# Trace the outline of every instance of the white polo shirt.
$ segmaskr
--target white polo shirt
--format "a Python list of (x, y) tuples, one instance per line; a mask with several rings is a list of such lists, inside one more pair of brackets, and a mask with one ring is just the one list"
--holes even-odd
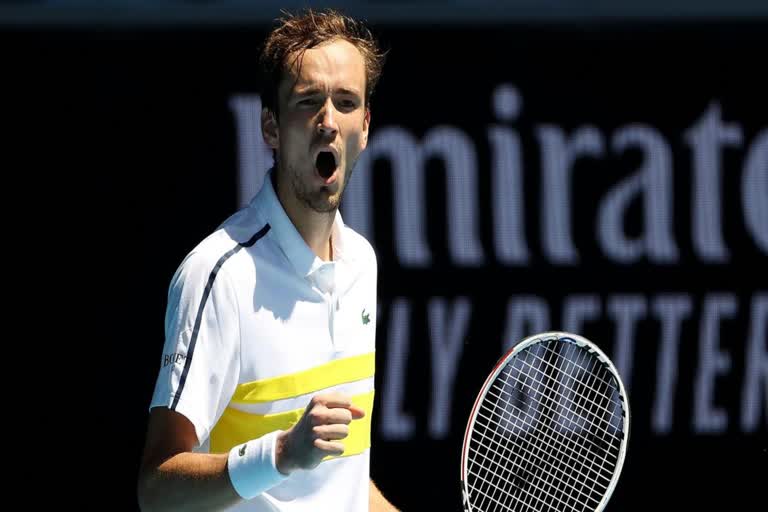
[(337, 211), (331, 237), (334, 261), (324, 263), (311, 251), (283, 210), (268, 174), (263, 187), (247, 207), (234, 214), (186, 256), (170, 283), (165, 323), (165, 341), (160, 370), (150, 407), (164, 406), (185, 415), (195, 427), (200, 445), (196, 451), (223, 453), (237, 445), (279, 429), (286, 430), (300, 418), (311, 397), (322, 391), (340, 391), (351, 395), (354, 403), (367, 411), (364, 418), (352, 422), (342, 457), (328, 457), (313, 470), (298, 470), (261, 495), (237, 505), (233, 510), (298, 512), (327, 510), (356, 512), (368, 510), (370, 430), (374, 388), (377, 265), (374, 250), (364, 238), (344, 225)]

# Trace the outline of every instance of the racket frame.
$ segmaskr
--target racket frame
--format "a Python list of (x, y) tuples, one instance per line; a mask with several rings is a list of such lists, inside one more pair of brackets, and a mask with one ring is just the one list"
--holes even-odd
[(617, 382), (620, 393), (621, 403), (624, 417), (622, 423), (623, 436), (616, 465), (611, 479), (604, 495), (597, 507), (596, 512), (602, 511), (612, 495), (622, 470), (629, 438), (630, 415), (629, 402), (623, 382), (613, 363), (599, 347), (583, 336), (563, 331), (549, 331), (532, 335), (525, 338), (511, 348), (499, 359), (480, 389), (472, 408), (465, 431), (461, 459), (461, 487), (463, 507), (466, 512), (484, 512), (471, 507), (467, 487), (467, 467), (469, 443), (477, 416), (477, 409), (483, 401), (492, 384), (510, 359), (514, 358), (519, 353), (532, 345), (554, 339), (567, 340), (596, 354), (599, 361), (607, 367)]

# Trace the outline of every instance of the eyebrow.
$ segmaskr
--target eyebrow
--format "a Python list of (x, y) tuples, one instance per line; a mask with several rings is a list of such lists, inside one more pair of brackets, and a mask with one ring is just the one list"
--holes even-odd
[(336, 92), (343, 94), (362, 96), (360, 95), (362, 94), (355, 89), (342, 88), (344, 87), (337, 89)]
[[(291, 92), (291, 96), (309, 96), (322, 93), (325, 91), (317, 87), (309, 87), (305, 89), (299, 89)], [(333, 91), (334, 94), (354, 95), (359, 97), (362, 95), (356, 89), (352, 89), (341, 87)]]

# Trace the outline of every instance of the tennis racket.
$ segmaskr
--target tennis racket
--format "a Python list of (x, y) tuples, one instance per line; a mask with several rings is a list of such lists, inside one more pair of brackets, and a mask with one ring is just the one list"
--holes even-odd
[(526, 511), (602, 511), (616, 486), (624, 462), (629, 434), (630, 415), (628, 399), (621, 379), (612, 362), (595, 344), (581, 336), (565, 332), (545, 332), (525, 338), (501, 358), (486, 380), (476, 399), (465, 430), (461, 464), (462, 498), (465, 512)]

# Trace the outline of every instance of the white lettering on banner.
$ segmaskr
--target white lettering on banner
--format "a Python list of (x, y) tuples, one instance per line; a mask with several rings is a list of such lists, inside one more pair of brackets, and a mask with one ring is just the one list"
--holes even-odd
[[(669, 148), (660, 134), (649, 126), (631, 125), (617, 131), (613, 138), (613, 148), (618, 153), (636, 147), (642, 150), (645, 164), (636, 174), (629, 177), (610, 191), (602, 202), (599, 210), (597, 231), (602, 250), (616, 261), (626, 264), (636, 262), (646, 255), (651, 262), (662, 263), (672, 263), (678, 261), (678, 251), (673, 238), (672, 185), (672, 159)], [(626, 238), (624, 227), (624, 218), (633, 198), (642, 193), (645, 234), (634, 241)]]
[(607, 309), (617, 326), (616, 343), (614, 348), (612, 360), (626, 385), (627, 391), (631, 391), (634, 349), (634, 344), (637, 322), (646, 315), (646, 303), (644, 297), (637, 295), (617, 295), (609, 298)]
[[(391, 126), (375, 130), (348, 186), (342, 208), (349, 225), (375, 243), (371, 168), (378, 159), (389, 161), (394, 183), (391, 206), (394, 217), (394, 243), (399, 265), (408, 268), (427, 268), (433, 261), (427, 236), (425, 172), (427, 159), (440, 158), (446, 169), (449, 261), (457, 267), (477, 267), (487, 262), (480, 239), (477, 156), (475, 143), (458, 127), (438, 126), (428, 131), (420, 141), (403, 127)], [(641, 149), (645, 160), (641, 169), (605, 194), (596, 221), (595, 238), (607, 259), (620, 264), (630, 264), (645, 256), (653, 263), (678, 263), (679, 257), (673, 229), (673, 206), (672, 161), (668, 142), (653, 127), (631, 124), (617, 129), (611, 137), (613, 151), (619, 153), (635, 147)], [(586, 158), (596, 159), (605, 157), (605, 137), (596, 126), (584, 125), (568, 136), (556, 125), (544, 124), (534, 127), (540, 146), (542, 184), (540, 192), (542, 254), (550, 264), (572, 266), (580, 261), (572, 235), (572, 180), (579, 178), (571, 171), (578, 160)], [(722, 234), (722, 148), (741, 148), (744, 132), (738, 123), (723, 123), (720, 104), (714, 101), (684, 135), (693, 153), (691, 176), (691, 235), (696, 255), (705, 263), (727, 263), (731, 256)], [(508, 265), (525, 265), (530, 258), (524, 227), (523, 157), (519, 134), (503, 124), (492, 124), (487, 130), (490, 150), (494, 248), (498, 262)], [(235, 116), (238, 138), (239, 174), (239, 204), (244, 206), (259, 189), (265, 172), (272, 164), (271, 150), (263, 143), (260, 126), (261, 99), (258, 95), (234, 95), (229, 104)], [(742, 177), (742, 209), (747, 231), (763, 254), (768, 251), (768, 133), (761, 131), (748, 149)], [(494, 90), (494, 112), (500, 121), (513, 122), (522, 107), (522, 98), (515, 87), (504, 83)], [(624, 232), (624, 219), (630, 201), (639, 194), (643, 195), (644, 233), (639, 239), (629, 239)]]
[(723, 318), (731, 318), (735, 316), (737, 306), (735, 296), (728, 294), (717, 294), (707, 298), (704, 303), (702, 314), (700, 332), (700, 342), (693, 417), (694, 429), (697, 433), (723, 433), (727, 427), (727, 414), (723, 409), (715, 406), (714, 401), (716, 378), (730, 370), (731, 362), (729, 353), (719, 350), (718, 346), (722, 331), (720, 325)]
[(235, 95), (230, 100), (229, 105), (234, 114), (238, 141), (238, 159), (239, 163), (238, 182), (238, 206), (242, 207), (248, 204), (251, 199), (261, 188), (265, 174), (273, 163), (272, 150), (263, 142), (260, 121), (262, 106), (260, 95)]
[[(700, 326), (688, 321), (695, 306), (689, 294), (663, 294), (647, 296), (623, 294), (601, 296), (565, 295), (563, 305), (570, 304), (571, 311), (580, 311), (596, 322), (610, 321), (615, 340), (598, 340), (605, 351), (619, 366), (634, 351), (640, 324), (658, 325), (660, 332), (658, 342), (643, 345), (643, 350), (656, 350), (656, 375), (648, 412), (633, 410), (634, 419), (649, 417), (651, 431), (659, 436), (669, 434), (675, 426), (675, 398), (679, 389), (692, 390), (692, 395), (685, 395), (685, 407), (689, 407), (694, 421), (681, 424), (678, 428), (690, 428), (694, 434), (721, 434), (728, 428), (728, 412), (715, 404), (723, 398), (718, 389), (729, 389), (728, 381), (732, 380), (730, 354), (720, 347), (721, 342), (738, 343), (740, 338), (726, 337), (725, 321), (735, 318), (740, 307), (735, 295), (716, 293), (702, 297)], [(382, 401), (381, 433), (384, 439), (404, 441), (414, 439), (417, 430), (426, 430), (432, 439), (445, 439), (458, 425), (450, 423), (452, 406), (449, 402), (461, 371), (462, 352), (480, 349), (472, 344), (465, 347), (461, 344), (474, 315), (482, 315), (482, 311), (472, 308), (470, 298), (460, 297), (451, 307), (442, 297), (429, 300), (426, 313), (430, 318), (430, 367), (433, 375), (429, 412), (422, 425), (405, 409), (404, 398), (407, 360), (409, 356), (411, 315), (423, 313), (413, 311), (409, 300), (400, 297), (381, 305), (384, 310), (389, 309), (389, 335), (384, 349), (387, 354)], [(751, 322), (740, 336), (747, 340), (744, 378), (740, 392), (742, 432), (754, 432), (768, 425), (768, 292), (762, 291), (752, 297), (749, 309)], [(501, 355), (515, 342), (531, 334), (548, 330), (560, 330), (562, 326), (549, 324), (550, 306), (541, 296), (511, 296), (507, 302), (506, 336), (496, 342)], [(689, 356), (699, 358), (694, 383), (678, 385), (680, 340), (687, 336), (685, 326), (701, 333), (697, 352)], [(542, 411), (511, 383), (503, 388), (523, 412), (526, 421), (506, 426), (511, 430), (522, 433)], [(641, 389), (631, 391), (633, 376), (630, 362), (622, 380), (631, 394), (638, 395)], [(691, 416), (687, 408), (676, 417), (681, 423)], [(590, 314), (604, 311), (608, 316), (598, 319)], [(585, 318), (572, 312), (571, 318)], [(639, 399), (634, 406), (645, 403)]]
[(425, 164), (429, 158), (439, 157), (445, 166), (446, 176), (447, 214), (449, 253), (453, 262), (461, 267), (474, 267), (483, 265), (485, 258), (479, 238), (477, 175), (477, 157), (473, 141), (456, 127), (438, 126), (429, 131), (420, 142), (404, 128), (389, 127), (381, 129), (357, 162), (354, 179), (350, 180), (343, 204), (344, 215), (353, 227), (370, 240), (374, 239), (372, 219), (371, 169), (378, 159), (385, 158), (392, 163), (395, 202), (394, 206), (396, 251), (400, 264), (406, 267), (427, 268), (432, 262), (431, 252), (427, 245), (426, 226), (427, 214)]
[[(495, 230), (494, 242), (498, 261), (508, 265), (522, 265), (528, 263), (530, 256), (525, 237), (522, 150), (519, 135), (504, 125), (492, 125), (488, 130), (488, 137), (491, 148), (492, 188), (492, 207)], [(521, 107), (521, 100), (516, 89), (503, 83), (494, 91), (494, 109), (497, 117), (501, 120), (507, 122), (513, 121), (517, 116)]]
[(692, 307), (692, 301), (689, 295), (679, 294), (681, 295), (662, 295), (652, 302), (652, 310), (661, 323), (661, 337), (658, 349), (656, 371), (656, 387), (653, 401), (652, 428), (657, 434), (668, 434), (671, 430), (673, 419), (673, 408), (675, 401), (676, 383), (678, 363), (679, 345), (682, 329), (682, 322), (691, 315)]
[(601, 313), (601, 307), (599, 299), (597, 295), (571, 295), (566, 298), (564, 302), (562, 323), (564, 330), (574, 333), (584, 332), (584, 324), (588, 321), (592, 321), (598, 318)]
[(408, 299), (400, 298), (391, 303), (388, 328), (389, 336), (387, 342), (387, 362), (385, 371), (384, 390), (382, 401), (382, 414), (381, 431), (384, 438), (390, 440), (405, 440), (413, 437), (415, 429), (415, 423), (413, 418), (403, 410), (403, 394), (406, 390), (407, 362), (409, 353), (411, 305)]
[(758, 430), (761, 414), (765, 421), (765, 425), (768, 426), (768, 345), (766, 341), (768, 337), (768, 294), (759, 294), (753, 299), (751, 315), (752, 321), (748, 337), (748, 346), (745, 357), (745, 372), (743, 384), (741, 427), (744, 432), (754, 432)]
[(509, 299), (507, 307), (507, 322), (504, 336), (503, 337), (503, 352), (507, 352), (519, 341), (528, 336), (545, 331), (551, 323), (549, 316), (549, 309), (545, 300), (537, 296), (525, 295), (523, 296), (514, 296)]
[[(732, 254), (737, 246), (768, 256), (768, 131), (764, 127), (752, 138), (737, 120), (728, 120), (718, 100), (706, 105), (679, 138), (649, 125), (633, 122), (606, 130), (586, 121), (567, 129), (554, 123), (530, 124), (526, 135), (516, 127), (525, 102), (512, 84), (499, 84), (491, 93), (492, 122), (473, 131), (488, 141), (473, 140), (462, 126), (434, 126), (418, 136), (398, 124), (375, 130), (350, 182), (342, 207), (346, 222), (376, 245), (377, 231), (391, 229), (396, 266), (406, 269), (429, 269), (436, 261), (429, 230), (435, 214), (429, 211), (427, 172), (445, 172), (445, 214), (447, 258), (450, 270), (482, 268), (484, 272), (492, 271), (490, 264), (533, 270), (534, 263), (570, 268), (577, 272), (590, 243), (614, 267), (705, 264), (718, 273), (716, 265), (735, 264), (743, 256)], [(639, 359), (635, 359), (637, 331), (644, 322), (656, 322), (659, 328), (654, 389), (648, 391), (650, 429), (661, 436), (682, 427), (701, 434), (720, 434), (729, 428), (728, 414), (740, 405), (738, 429), (754, 433), (768, 425), (768, 308), (765, 290), (758, 291), (739, 325), (740, 339), (724, 336), (739, 307), (734, 289), (704, 296), (672, 290), (656, 295), (596, 293), (588, 288), (562, 294), (562, 311), (543, 297), (525, 294), (508, 296), (500, 346), (505, 351), (525, 336), (553, 328), (581, 332), (611, 324), (614, 334), (612, 358), (630, 387)], [(409, 440), (422, 430), (436, 440), (449, 436), (455, 384), (461, 377), (462, 335), (482, 308), (468, 297), (427, 297), (432, 363), (431, 388), (429, 420), (421, 426), (405, 401), (412, 331), (410, 298), (398, 298), (388, 304), (387, 363), (382, 372), (381, 434), (389, 440)], [(272, 165), (272, 152), (262, 141), (260, 124), (261, 98), (256, 94), (242, 94), (229, 99), (238, 139), (238, 205), (245, 206), (261, 187), (266, 170)], [(639, 166), (616, 177), (586, 210), (573, 191), (591, 180), (589, 165), (639, 153)], [(694, 382), (680, 385), (679, 359), (682, 339), (696, 337), (696, 360)], [(738, 399), (724, 399), (719, 389), (734, 389), (730, 359), (745, 357)], [(387, 164), (393, 189), (373, 194), (373, 166)], [(740, 193), (726, 198), (741, 205), (724, 204), (722, 181), (740, 185)], [(629, 218), (639, 204), (640, 231), (629, 233)], [(527, 180), (537, 172), (541, 177), (538, 191), (526, 194)], [(489, 185), (490, 205), (480, 204), (480, 183)], [(679, 408), (689, 406), (692, 419), (681, 427)], [(523, 162), (540, 157), (540, 169), (526, 169)], [(541, 277), (557, 281), (560, 277), (542, 267)], [(694, 393), (676, 406), (676, 398), (682, 390)], [(531, 141), (539, 147), (527, 154), (522, 141)], [(674, 167), (690, 154), (690, 169)], [(557, 269), (572, 287), (570, 270)], [(528, 240), (526, 229), (532, 225), (539, 229)], [(740, 235), (755, 245), (735, 244)], [(490, 223), (487, 242), (482, 221)], [(743, 155), (739, 167), (729, 162)], [(594, 286), (602, 292), (608, 286), (602, 282)], [(583, 236), (585, 226), (594, 236)], [(680, 197), (691, 204), (676, 204)], [(689, 190), (676, 190), (683, 183)]]
[(561, 128), (551, 125), (543, 125), (536, 130), (540, 140), (542, 164), (541, 213), (542, 242), (545, 252), (553, 263), (564, 265), (576, 265), (580, 260), (572, 239), (571, 172), (576, 160), (581, 157), (589, 156), (595, 158), (602, 156), (604, 143), (603, 138), (598, 129), (592, 126), (581, 127), (568, 139)]
[(768, 253), (768, 130), (763, 130), (757, 137), (749, 151), (744, 169), (742, 190), (743, 210), (747, 228), (749, 229), (757, 244), (763, 252)]
[(696, 124), (690, 128), (686, 134), (686, 140), (691, 146), (694, 154), (693, 169), (693, 192), (692, 209), (694, 246), (702, 260), (709, 262), (724, 263), (728, 261), (729, 254), (722, 237), (722, 207), (721, 203), (722, 187), (722, 147), (740, 147), (742, 140), (742, 128), (735, 124), (723, 124), (721, 118), (721, 106), (715, 102), (707, 110)]
[(463, 351), (463, 345), (471, 312), (472, 304), (466, 297), (458, 297), (451, 306), (446, 299), (436, 297), (431, 299), (428, 305), (432, 367), (432, 397), (430, 409), (429, 432), (433, 439), (443, 439), (450, 433), (453, 389), (457, 367)]

